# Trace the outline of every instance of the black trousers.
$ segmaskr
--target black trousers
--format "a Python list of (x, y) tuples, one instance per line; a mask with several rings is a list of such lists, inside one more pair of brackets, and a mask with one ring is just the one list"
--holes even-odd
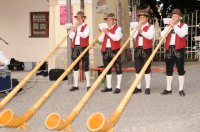
[[(102, 51), (103, 59), (104, 68), (107, 67), (107, 66), (113, 58), (117, 53), (119, 50), (111, 50), (111, 48), (106, 48), (106, 50), (107, 51), (103, 52)], [(115, 62), (114, 64), (116, 73), (118, 76), (118, 74), (122, 74), (121, 65), (121, 56), (119, 56)], [(112, 69), (111, 67), (107, 73), (107, 75), (111, 74), (112, 73), (111, 69)]]
[[(135, 65), (136, 73), (139, 74), (139, 73), (150, 56), (152, 52), (152, 48), (146, 49), (142, 49), (144, 48), (139, 46), (137, 49), (136, 47), (134, 51), (134, 55)], [(150, 64), (147, 69), (146, 68), (145, 74), (149, 74), (151, 71), (151, 62)]]
[(184, 65), (185, 48), (179, 49), (175, 49), (175, 47), (174, 46), (170, 46), (168, 50), (166, 50), (166, 55), (165, 59), (166, 65), (166, 72), (167, 76), (172, 76), (173, 74), (173, 70), (174, 64), (176, 64), (177, 72), (178, 70), (178, 75), (183, 76), (185, 74)]
[[(76, 46), (76, 44), (74, 48), (72, 48), (72, 53), (71, 57), (74, 62), (75, 58), (76, 60), (77, 58), (82, 52), (83, 51), (87, 48), (86, 47)], [(83, 57), (81, 60), (82, 60), (84, 71), (89, 71), (89, 50)], [(79, 69), (79, 63), (80, 61), (75, 65), (74, 70), (74, 71), (78, 71)]]

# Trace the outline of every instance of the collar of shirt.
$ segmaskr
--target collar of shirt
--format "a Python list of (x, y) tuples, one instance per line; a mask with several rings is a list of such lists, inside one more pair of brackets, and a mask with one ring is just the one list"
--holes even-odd
[(175, 25), (176, 26), (180, 26), (180, 21)]
[(81, 29), (81, 27), (85, 25), (85, 23), (83, 23), (77, 27), (77, 29)]
[(148, 22), (142, 26), (142, 30), (145, 26), (147, 26), (150, 24)]

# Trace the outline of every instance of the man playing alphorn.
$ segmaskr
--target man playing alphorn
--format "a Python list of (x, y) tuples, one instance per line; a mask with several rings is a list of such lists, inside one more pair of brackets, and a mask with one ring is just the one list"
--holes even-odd
[(169, 27), (169, 25), (172, 27), (173, 27), (172, 31), (168, 34), (164, 47), (166, 52), (165, 51), (166, 72), (167, 76), (166, 77), (167, 82), (167, 86), (165, 90), (160, 94), (165, 95), (167, 95), (172, 93), (172, 89), (171, 87), (173, 76), (173, 68), (175, 63), (178, 71), (179, 87), (179, 95), (181, 96), (185, 96), (185, 92), (183, 90), (184, 82), (185, 78), (184, 61), (185, 52), (186, 42), (186, 37), (188, 33), (188, 27), (186, 23), (180, 22), (181, 17), (182, 19), (182, 14), (180, 10), (181, 9), (174, 9), (172, 12), (170, 24), (167, 26), (165, 28), (161, 33), (161, 36), (163, 36), (166, 32)]
[[(139, 18), (138, 26), (136, 27), (138, 30), (134, 35), (133, 37), (135, 41), (134, 44), (135, 49), (134, 52), (134, 56), (136, 72), (136, 77), (137, 77), (139, 73), (148, 59), (152, 52), (152, 46), (154, 34), (155, 30), (153, 25), (149, 24), (148, 21), (149, 14), (146, 12), (142, 10), (140, 11), (139, 11), (137, 15)], [(145, 79), (146, 85), (145, 94), (149, 95), (150, 94), (150, 90), (151, 72), (151, 64), (150, 64), (145, 72)], [(137, 86), (134, 92), (133, 92), (134, 94), (143, 92), (142, 91), (141, 86), (141, 81), (140, 81)]]
[[(82, 11), (78, 11), (80, 12), (77, 12), (76, 16), (74, 16), (76, 19), (77, 20), (74, 26), (72, 26), (71, 31), (69, 35), (69, 36), (72, 40), (71, 49), (72, 47), (72, 53), (71, 57), (73, 61), (77, 58), (88, 45), (89, 43), (89, 27), (88, 25), (84, 23), (84, 21), (86, 17)], [(87, 91), (90, 87), (90, 79), (89, 62), (89, 52), (87, 52), (83, 57), (82, 59), (84, 71), (85, 71), (85, 75), (87, 84)], [(74, 91), (79, 89), (78, 85), (79, 75), (79, 63), (77, 63), (74, 68), (73, 75), (74, 82), (74, 86), (70, 89), (70, 91)]]
[[(99, 42), (102, 42), (102, 49), (101, 49), (103, 57), (103, 62), (105, 68), (117, 53), (119, 50), (121, 46), (120, 45), (120, 41), (122, 37), (122, 33), (121, 28), (116, 25), (115, 23), (117, 19), (116, 19), (114, 14), (113, 13), (109, 13), (106, 18), (103, 19), (106, 20), (106, 21), (108, 28), (103, 28), (102, 31), (104, 32), (99, 38)], [(117, 94), (121, 92), (120, 88), (121, 88), (122, 73), (121, 66), (121, 56), (119, 56), (117, 60), (116, 60), (114, 64), (117, 76), (117, 85), (115, 90), (114, 93)], [(107, 73), (106, 77), (107, 87), (100, 92), (110, 92), (112, 91), (111, 82), (112, 77), (112, 73), (111, 68)]]

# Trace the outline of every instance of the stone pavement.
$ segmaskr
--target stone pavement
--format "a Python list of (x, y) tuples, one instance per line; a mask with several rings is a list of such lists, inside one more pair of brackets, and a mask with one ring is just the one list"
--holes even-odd
[[(186, 76), (185, 87), (186, 97), (180, 97), (178, 93), (178, 78), (177, 73), (175, 73), (172, 86), (173, 88), (173, 94), (168, 96), (163, 96), (159, 93), (166, 87), (165, 73), (153, 73), (152, 76), (151, 86), (152, 90), (150, 95), (144, 95), (144, 89), (145, 85), (144, 78), (142, 83), (143, 93), (134, 95), (125, 109), (119, 121), (115, 126), (115, 132), (200, 132), (200, 64), (198, 63), (186, 64)], [(55, 112), (59, 112), (64, 119), (67, 116), (83, 95), (86, 93), (85, 82), (80, 82), (80, 91), (70, 92), (68, 91), (71, 86), (67, 85), (67, 81), (63, 81), (53, 94), (39, 110), (36, 114), (27, 124), (28, 125), (27, 132), (49, 132), (44, 125), (44, 121), (48, 114)], [(94, 94), (82, 111), (72, 124), (73, 132), (87, 132), (86, 123), (88, 117), (94, 112), (102, 112), (108, 118), (118, 105), (120, 101), (124, 96), (128, 89), (131, 85), (135, 77), (135, 73), (131, 72), (123, 73), (122, 89), (122, 93), (117, 95), (112, 93), (101, 93), (102, 85), (99, 88)], [(54, 83), (40, 77), (37, 81), (35, 76), (25, 87), (23, 91), (16, 96), (5, 108), (12, 108), (17, 115), (21, 115), (37, 101), (37, 99)], [(0, 132), (12, 132), (21, 131), (16, 129), (0, 128)], [(113, 76), (112, 86), (115, 88), (116, 80), (116, 76), (114, 73)], [(14, 76), (24, 78), (14, 72)]]

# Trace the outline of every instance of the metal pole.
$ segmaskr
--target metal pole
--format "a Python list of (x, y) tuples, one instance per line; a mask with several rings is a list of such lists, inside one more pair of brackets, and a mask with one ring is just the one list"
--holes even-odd
[[(189, 57), (189, 41), (187, 41), (187, 56), (187, 60)], [(189, 17), (190, 19), (190, 14), (188, 14), (188, 23), (187, 24), (189, 25), (190, 20)], [(187, 40), (189, 39), (189, 33), (187, 36)], [(190, 29), (191, 28), (188, 28), (188, 33)]]
[[(191, 58), (190, 56), (191, 60), (193, 57), (193, 46), (192, 42), (193, 32), (193, 27), (192, 27), (191, 28), (190, 40), (191, 52)], [(191, 27), (193, 24), (193, 20), (194, 17), (193, 13), (195, 12), (192, 12), (191, 25)]]
[[(71, 49), (71, 45), (70, 47), (71, 43), (71, 40), (68, 36), (67, 43), (67, 67), (70, 67), (68, 66), (72, 63), (71, 56), (71, 51), (72, 53)], [(71, 16), (71, 0), (66, 0), (66, 6), (67, 10), (66, 8), (67, 14), (67, 19), (68, 17), (67, 22), (68, 23), (72, 23)], [(71, 72), (68, 76), (68, 85), (71, 85), (73, 83), (72, 78)], [(68, 33), (69, 31), (71, 29), (68, 29)]]
[(80, 10), (84, 12), (84, 0), (80, 0)]
[[(198, 51), (197, 53), (198, 50), (197, 48), (198, 46), (196, 40), (194, 40), (195, 44), (195, 58), (196, 60), (198, 56), (197, 55)], [(196, 25), (198, 25), (197, 18), (198, 20), (197, 16), (198, 14), (198, 10), (195, 10), (196, 13), (195, 18), (196, 21), (195, 22)], [(197, 28), (199, 27), (195, 27), (195, 35), (193, 36), (197, 36)]]

